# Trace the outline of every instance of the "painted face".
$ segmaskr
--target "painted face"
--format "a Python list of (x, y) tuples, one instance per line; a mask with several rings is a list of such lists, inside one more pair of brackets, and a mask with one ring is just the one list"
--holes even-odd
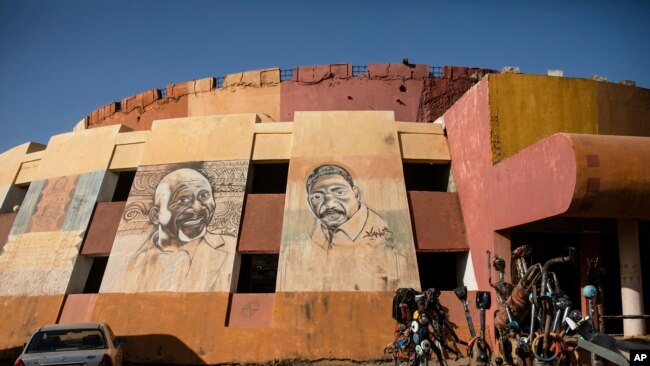
[(182, 174), (177, 174), (162, 182), (158, 188), (161, 193), (159, 203), (160, 211), (158, 216), (159, 224), (165, 235), (186, 243), (205, 235), (207, 228), (215, 209), (215, 203), (210, 185), (206, 178), (199, 173), (190, 169), (183, 169)]
[(318, 178), (313, 184), (309, 192), (309, 203), (313, 212), (320, 221), (330, 229), (335, 229), (348, 220), (352, 215), (358, 211), (360, 205), (358, 188), (350, 186), (348, 182), (341, 176), (336, 174), (331, 174)]

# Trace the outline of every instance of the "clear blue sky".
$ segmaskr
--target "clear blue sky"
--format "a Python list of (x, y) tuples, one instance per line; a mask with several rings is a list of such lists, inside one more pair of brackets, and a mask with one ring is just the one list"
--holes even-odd
[(610, 81), (634, 79), (638, 86), (650, 88), (650, 1), (425, 1), (202, 1), (104, 1), (0, 0), (0, 153), (28, 141), (47, 143), (52, 135), (70, 131), (77, 122), (100, 106), (152, 88), (161, 88), (170, 83), (268, 67), (291, 68), (295, 66), (347, 62), (360, 65), (401, 61), (404, 56), (414, 63), (425, 63), (433, 66), (452, 65), (475, 66), (499, 69), (506, 65), (519, 66), (523, 72), (543, 74), (549, 69), (561, 69), (569, 77), (589, 77), (595, 74), (607, 76)]

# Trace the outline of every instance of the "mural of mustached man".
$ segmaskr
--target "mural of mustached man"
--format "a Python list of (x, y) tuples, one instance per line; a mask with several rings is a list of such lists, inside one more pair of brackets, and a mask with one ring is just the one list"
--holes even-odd
[(311, 241), (325, 248), (330, 249), (334, 246), (345, 246), (367, 244), (377, 244), (393, 240), (393, 235), (386, 223), (380, 216), (362, 203), (361, 198), (362, 193), (361, 188), (355, 185), (353, 180), (349, 173), (341, 167), (336, 165), (322, 165), (315, 169), (307, 179), (306, 189), (310, 207), (317, 220), (310, 234)]
[[(111, 255), (101, 292), (130, 292), (175, 291), (186, 292), (229, 291), (236, 248), (237, 236), (245, 187), (248, 161), (220, 161), (185, 164), (171, 164), (145, 167), (138, 170), (114, 245), (116, 260)], [(127, 259), (121, 264), (119, 258)]]
[[(298, 178), (288, 191), (289, 202), (285, 209), (285, 220), (276, 291), (392, 291), (403, 284), (416, 285), (418, 280), (411, 270), (414, 266), (415, 260), (409, 228), (407, 211), (389, 207), (398, 207), (399, 190), (389, 182), (359, 178), (354, 169), (341, 163), (326, 163), (312, 165), (299, 164), (293, 174)], [(396, 192), (383, 202), (377, 201), (386, 192)], [(363, 189), (367, 189), (371, 192), (366, 196)], [(376, 205), (384, 210), (375, 210)]]

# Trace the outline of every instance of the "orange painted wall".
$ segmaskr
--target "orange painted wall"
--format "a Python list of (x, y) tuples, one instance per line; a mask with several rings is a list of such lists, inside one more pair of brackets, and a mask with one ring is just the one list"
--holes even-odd
[[(129, 336), (129, 342), (125, 349), (125, 357), (133, 362), (200, 363), (267, 362), (279, 359), (336, 359), (367, 360), (386, 359), (382, 348), (393, 340), (394, 321), (391, 316), (392, 293), (384, 292), (357, 293), (343, 292), (315, 293), (311, 292), (276, 293), (271, 326), (262, 323), (260, 328), (225, 326), (228, 313), (228, 293), (193, 293), (99, 294), (93, 315), (93, 321), (108, 321), (117, 334)], [(442, 305), (450, 309), (450, 320), (458, 327), (456, 331), (462, 339), (468, 340), (469, 336), (462, 307), (452, 292), (443, 292), (440, 299)], [(475, 324), (478, 328), (478, 311), (472, 310)]]
[(44, 325), (56, 323), (63, 300), (64, 295), (54, 295), (52, 296), (4, 296), (0, 297), (0, 338), (0, 359), (5, 358), (13, 358), (17, 357), (21, 350), (23, 345), (28, 341), (29, 336), (39, 327)]

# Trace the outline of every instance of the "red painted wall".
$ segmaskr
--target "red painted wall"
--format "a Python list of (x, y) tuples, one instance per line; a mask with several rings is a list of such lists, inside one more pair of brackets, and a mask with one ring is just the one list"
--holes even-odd
[(0, 253), (3, 247), (7, 241), (10, 230), (16, 217), (16, 213), (5, 213), (0, 215)]
[(469, 250), (465, 235), (465, 229), (458, 194), (453, 192), (436, 192), (408, 191), (408, 195), (416, 247), (417, 251), (465, 251)]
[(279, 253), (281, 237), (284, 208), (285, 194), (247, 194), (242, 218), (241, 231), (239, 237), (238, 252), (247, 253)]
[(87, 237), (85, 239), (81, 254), (90, 256), (105, 255), (109, 255), (112, 247), (122, 214), (123, 214), (126, 202), (103, 202), (97, 204), (95, 211), (89, 225)]

